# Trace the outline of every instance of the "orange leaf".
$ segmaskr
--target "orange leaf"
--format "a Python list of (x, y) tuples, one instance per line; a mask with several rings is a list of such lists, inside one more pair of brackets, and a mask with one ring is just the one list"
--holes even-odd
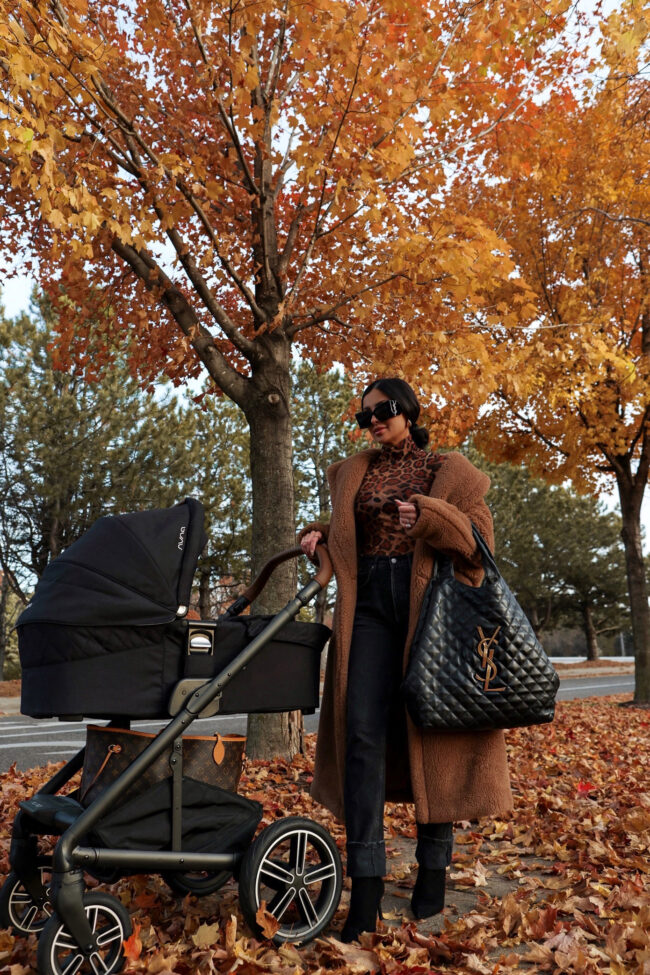
[(158, 895), (147, 890), (143, 890), (135, 896), (133, 904), (140, 909), (146, 909), (155, 906), (159, 901)]
[(124, 953), (128, 960), (132, 962), (137, 960), (140, 958), (142, 951), (142, 943), (139, 936), (142, 925), (135, 923), (133, 932), (130, 937), (123, 942)]
[(280, 923), (267, 909), (266, 901), (262, 901), (261, 905), (256, 914), (256, 920), (266, 938), (272, 939), (280, 927)]

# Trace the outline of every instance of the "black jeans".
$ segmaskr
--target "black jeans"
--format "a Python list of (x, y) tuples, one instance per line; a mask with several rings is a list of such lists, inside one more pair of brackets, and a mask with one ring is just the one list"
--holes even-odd
[[(409, 595), (412, 555), (402, 556), (370, 556), (359, 559), (357, 600), (350, 652), (348, 675), (346, 754), (344, 795), (347, 841), (347, 870), (350, 877), (383, 876), (386, 872), (386, 864), (383, 821), (385, 797), (387, 736), (404, 728), (404, 707), (400, 694), (403, 651), (408, 631)], [(452, 823), (417, 824), (416, 860), (427, 869), (442, 869), (450, 863), (453, 843)], [(408, 755), (404, 748), (403, 761), (408, 763)]]

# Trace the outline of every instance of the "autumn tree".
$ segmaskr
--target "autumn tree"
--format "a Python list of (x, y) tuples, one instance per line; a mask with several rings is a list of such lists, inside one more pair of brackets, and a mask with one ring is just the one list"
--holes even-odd
[[(55, 306), (63, 305), (57, 351), (62, 367), (74, 360), (90, 377), (108, 366), (115, 333), (133, 336), (131, 363), (145, 384), (164, 373), (179, 383), (203, 373), (245, 413), (251, 436), (253, 570), (294, 538), (289, 375), (293, 347), (322, 366), (336, 360), (354, 376), (387, 371), (405, 373), (427, 399), (435, 395), (451, 405), (440, 413), (440, 435), (459, 438), (492, 388), (497, 367), (489, 321), (480, 330), (466, 327), (475, 309), (499, 306), (505, 323), (518, 321), (529, 297), (493, 228), (456, 206), (448, 177), (485, 150), (487, 136), (571, 61), (571, 44), (563, 33), (570, 0), (433, 0), (324, 0), (318, 4), (288, 0), (153, 0), (143, 5), (124, 0), (1, 0), (0, 63), (0, 182), (3, 197), (1, 246), (8, 255), (29, 239), (36, 269)], [(251, 724), (249, 746), (256, 755), (289, 749), (286, 718)], [(258, 609), (275, 609), (294, 591), (295, 567), (288, 565), (267, 587)]]
[(650, 614), (641, 535), (641, 509), (650, 469), (650, 222), (647, 218), (650, 201), (650, 140), (648, 136), (650, 90), (643, 71), (647, 66), (647, 22), (638, 16), (642, 4), (628, 0), (602, 25), (603, 42), (585, 90), (556, 92), (543, 104), (528, 106), (495, 137), (493, 153), (486, 154), (489, 190), (478, 177), (467, 184), (467, 207), (497, 227), (510, 244), (521, 273), (537, 294), (535, 313), (516, 330), (504, 328), (499, 357), (509, 367), (493, 410), (484, 417), (478, 442), (493, 458), (514, 461), (525, 459), (533, 472), (555, 482), (570, 480), (578, 490), (596, 492), (616, 483), (620, 506), (636, 662), (636, 702), (650, 702)]
[(629, 624), (623, 547), (620, 536), (620, 518), (612, 512), (606, 512), (595, 497), (579, 495), (568, 487), (550, 485), (540, 478), (533, 478), (524, 466), (489, 463), (474, 453), (471, 458), (492, 478), (488, 500), (494, 519), (497, 560), (500, 568), (539, 635), (561, 626), (578, 626), (583, 630), (589, 660), (599, 656), (598, 637)]

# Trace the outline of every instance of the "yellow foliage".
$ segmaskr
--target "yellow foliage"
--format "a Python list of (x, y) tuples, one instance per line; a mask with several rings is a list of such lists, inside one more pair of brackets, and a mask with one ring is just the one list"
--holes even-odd
[[(633, 74), (623, 83), (618, 72), (608, 79), (601, 60), (595, 67), (605, 78), (589, 102), (580, 105), (569, 91), (558, 91), (546, 103), (528, 111), (526, 128), (511, 126), (511, 140), (502, 138), (499, 151), (490, 157), (489, 174), (498, 178), (474, 205), (485, 221), (501, 227), (523, 276), (536, 293), (535, 305), (521, 308), (531, 327), (508, 337), (498, 351), (511, 370), (498, 405), (483, 418), (479, 441), (492, 456), (510, 460), (526, 458), (536, 472), (558, 482), (570, 478), (581, 489), (595, 489), (604, 475), (627, 471), (649, 447), (648, 408), (650, 401), (650, 225), (646, 219), (650, 208), (650, 146), (643, 121), (650, 107), (650, 90)], [(604, 57), (611, 58), (613, 41), (629, 55), (633, 38), (645, 36), (643, 28), (625, 29), (626, 19), (635, 3), (627, 2), (620, 14), (613, 14), (605, 27)]]
[[(318, 5), (271, 0), (170, 5), (101, 0), (89, 10), (85, 0), (61, 0), (54, 9), (30, 0), (0, 0), (0, 63), (8, 66), (1, 82), (0, 176), (5, 204), (4, 247), (11, 251), (28, 225), (35, 257), (54, 306), (67, 297), (59, 355), (71, 358), (89, 337), (89, 308), (108, 285), (120, 329), (134, 338), (134, 365), (147, 383), (163, 368), (176, 380), (203, 363), (223, 386), (247, 376), (262, 338), (285, 335), (322, 366), (339, 361), (361, 381), (373, 369), (405, 374), (424, 395), (450, 403), (438, 419), (440, 435), (461, 439), (488, 397), (513, 371), (524, 389), (520, 359), (528, 355), (526, 327), (539, 312), (536, 295), (520, 273), (500, 224), (463, 197), (462, 183), (447, 180), (452, 160), (457, 177), (468, 171), (506, 124), (534, 77), (540, 89), (569, 70), (573, 56), (569, 35), (562, 34), (570, 0), (523, 0), (480, 0), (468, 15), (451, 0), (404, 4), (401, 0), (323, 0)], [(538, 187), (546, 172), (518, 148)], [(560, 184), (572, 161), (558, 154), (556, 179)]]

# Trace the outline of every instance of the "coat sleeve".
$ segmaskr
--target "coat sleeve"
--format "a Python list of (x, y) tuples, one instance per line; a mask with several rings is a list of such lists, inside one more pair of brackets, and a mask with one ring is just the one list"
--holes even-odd
[(421, 538), (436, 551), (451, 557), (456, 570), (470, 577), (473, 582), (479, 582), (482, 568), (481, 559), (472, 532), (472, 523), (477, 526), (492, 551), (494, 547), (492, 516), (482, 496), (490, 481), (482, 476), (476, 483), (474, 490), (469, 489), (468, 481), (472, 483), (471, 470), (478, 475), (476, 470), (467, 465), (469, 469), (462, 472), (471, 476), (463, 483), (463, 490), (456, 496), (457, 503), (424, 495), (413, 495), (409, 500), (416, 505), (419, 514), (413, 527), (407, 533), (414, 538)]

